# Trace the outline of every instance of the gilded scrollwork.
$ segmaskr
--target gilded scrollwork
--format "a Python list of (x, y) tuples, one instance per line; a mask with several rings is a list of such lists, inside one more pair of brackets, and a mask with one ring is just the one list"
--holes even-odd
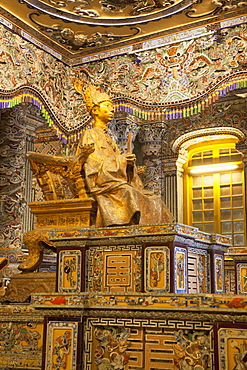
[[(54, 40), (67, 47), (71, 50), (76, 51), (86, 48), (90, 48), (102, 46), (106, 44), (112, 43), (118, 41), (134, 36), (140, 33), (140, 28), (132, 26), (130, 29), (132, 32), (128, 34), (115, 35), (111, 32), (96, 32), (89, 34), (82, 31), (78, 31), (74, 32), (71, 28), (65, 27), (61, 24), (57, 24), (50, 26), (43, 24), (35, 18), (39, 15), (36, 13), (31, 13), (29, 16), (33, 23), (38, 27), (41, 32), (43, 32)], [(85, 9), (84, 14), (85, 15), (97, 17), (97, 14), (93, 11), (86, 11)]]
[(29, 272), (36, 270), (42, 261), (43, 255), (43, 251), (45, 247), (55, 249), (55, 247), (53, 243), (48, 239), (48, 232), (45, 230), (31, 230), (33, 231), (26, 232), (23, 236), (23, 242), (29, 252), (27, 259), (18, 266), (18, 269), (24, 272), (24, 271)]

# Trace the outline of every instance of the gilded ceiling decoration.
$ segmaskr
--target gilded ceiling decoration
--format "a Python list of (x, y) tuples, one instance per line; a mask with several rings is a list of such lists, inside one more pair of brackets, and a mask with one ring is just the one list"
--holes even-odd
[[(104, 58), (109, 56), (109, 49), (115, 55), (123, 54), (130, 46), (132, 49), (139, 48), (141, 43), (162, 35), (173, 34), (179, 30), (187, 29), (191, 26), (205, 24), (228, 17), (230, 12), (240, 15), (244, 13), (247, 2), (234, 0), (97, 0), (0, 0), (0, 22), (18, 33), (27, 40), (33, 43), (47, 51), (58, 59), (69, 65), (74, 65), (84, 63), (81, 57), (93, 55), (98, 58)], [(105, 54), (107, 46), (107, 56)]]

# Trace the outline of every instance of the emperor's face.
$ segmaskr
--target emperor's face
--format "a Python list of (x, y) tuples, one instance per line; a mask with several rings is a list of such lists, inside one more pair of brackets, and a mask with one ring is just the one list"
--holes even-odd
[(97, 117), (98, 120), (104, 123), (107, 123), (111, 121), (113, 117), (114, 113), (114, 109), (113, 105), (111, 101), (103, 101), (98, 105), (93, 108), (95, 117)]

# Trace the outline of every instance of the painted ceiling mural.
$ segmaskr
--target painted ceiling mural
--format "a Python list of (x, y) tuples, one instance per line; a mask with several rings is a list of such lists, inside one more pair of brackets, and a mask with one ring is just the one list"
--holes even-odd
[(106, 46), (112, 50), (125, 46), (135, 46), (145, 40), (152, 39), (154, 34), (160, 35), (164, 32), (170, 32), (179, 26), (186, 27), (194, 22), (199, 21), (203, 18), (210, 21), (234, 11), (239, 13), (243, 12), (246, 5), (246, 1), (228, 0), (122, 0), (43, 0), (0, 0), (0, 22), (7, 25), (10, 20), (14, 25), (14, 31), (18, 31), (23, 37), (37, 43), (43, 43), (53, 53), (64, 62), (71, 65), (79, 64), (77, 59), (82, 56), (104, 52)]
[[(77, 94), (73, 86), (73, 81), (77, 77), (100, 86), (113, 96), (116, 111), (125, 111), (136, 116), (141, 120), (170, 119), (185, 118), (201, 112), (204, 108), (232, 90), (247, 87), (247, 28), (245, 24), (247, 17), (242, 17), (233, 21), (226, 27), (219, 29), (219, 23), (210, 32), (206, 27), (200, 30), (201, 36), (196, 38), (198, 28), (187, 34), (187, 38), (182, 34), (177, 35), (186, 39), (163, 46), (134, 53), (121, 55), (74, 67), (69, 67), (60, 62), (50, 55), (2, 27), (0, 29), (0, 54), (1, 72), (0, 79), (1, 107), (5, 108), (13, 106), (26, 101), (37, 105), (49, 124), (55, 128), (58, 134), (66, 142), (76, 140), (82, 129), (90, 123), (82, 97)], [(232, 26), (234, 22), (238, 25)]]

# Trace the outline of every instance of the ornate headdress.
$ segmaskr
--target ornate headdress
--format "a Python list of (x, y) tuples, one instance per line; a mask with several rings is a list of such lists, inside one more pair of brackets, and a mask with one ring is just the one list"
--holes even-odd
[(88, 110), (90, 114), (92, 109), (92, 108), (97, 105), (104, 101), (111, 101), (111, 100), (110, 96), (106, 93), (102, 92), (100, 92), (100, 87), (97, 87), (89, 83), (84, 92), (83, 89), (84, 82), (78, 80), (80, 79), (75, 79), (74, 86), (77, 92), (84, 96), (84, 99)]

